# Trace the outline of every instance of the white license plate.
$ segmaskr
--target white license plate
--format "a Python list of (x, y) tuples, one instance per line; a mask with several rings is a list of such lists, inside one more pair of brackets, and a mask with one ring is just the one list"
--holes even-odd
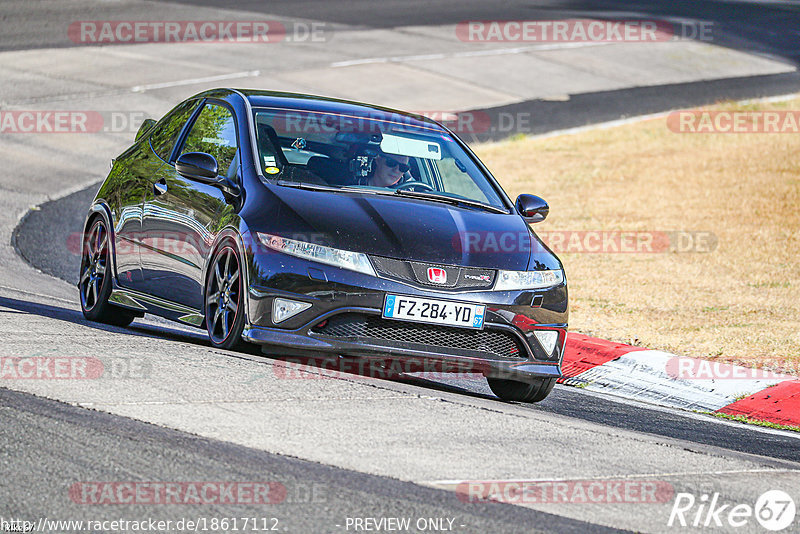
[(386, 295), (382, 316), (385, 318), (405, 320), (433, 324), (482, 329), (484, 323), (485, 305), (480, 305), (397, 295)]

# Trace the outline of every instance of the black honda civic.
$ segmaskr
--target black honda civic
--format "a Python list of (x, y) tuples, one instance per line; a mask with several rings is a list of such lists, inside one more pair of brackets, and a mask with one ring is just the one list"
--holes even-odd
[(123, 326), (148, 312), (207, 330), (212, 345), (230, 350), (253, 343), (270, 355), (436, 363), (446, 371), (483, 373), (494, 393), (504, 400), (533, 402), (545, 399), (560, 376), (569, 310), (563, 265), (527, 225), (545, 219), (549, 207), (539, 196), (521, 195), (513, 203), (480, 160), (450, 129), (426, 117), (359, 103), (315, 96), (250, 90), (216, 89), (188, 98), (158, 121), (144, 121), (133, 145), (115, 159), (87, 214), (79, 284), (83, 314), (89, 319)]

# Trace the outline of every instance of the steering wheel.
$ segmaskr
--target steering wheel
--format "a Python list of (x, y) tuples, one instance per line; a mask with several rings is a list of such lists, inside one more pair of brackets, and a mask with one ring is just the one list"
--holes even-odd
[(416, 187), (420, 187), (428, 191), (434, 191), (434, 188), (428, 184), (421, 181), (414, 180), (403, 183), (395, 188), (397, 190), (402, 190), (411, 189)]

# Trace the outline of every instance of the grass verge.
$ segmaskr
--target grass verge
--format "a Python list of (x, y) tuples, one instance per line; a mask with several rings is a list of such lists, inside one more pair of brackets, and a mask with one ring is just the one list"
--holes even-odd
[[(800, 134), (684, 134), (671, 132), (665, 118), (612, 128), (550, 138), (527, 138), (476, 146), (476, 151), (513, 198), (521, 192), (537, 194), (550, 202), (550, 217), (533, 228), (552, 244), (554, 236), (562, 241), (558, 253), (564, 264), (570, 286), (571, 330), (608, 339), (691, 356), (798, 374), (800, 362)], [(590, 234), (636, 232), (657, 237), (658, 249), (652, 252), (590, 252), (581, 240)], [(785, 103), (743, 106), (729, 103), (708, 109), (735, 110), (800, 110), (800, 98)]]
[(716, 417), (738, 422), (776, 429), (800, 432), (800, 427), (780, 424), (767, 421), (762, 421), (757, 419), (753, 419), (742, 415), (732, 415), (715, 412), (703, 412)]

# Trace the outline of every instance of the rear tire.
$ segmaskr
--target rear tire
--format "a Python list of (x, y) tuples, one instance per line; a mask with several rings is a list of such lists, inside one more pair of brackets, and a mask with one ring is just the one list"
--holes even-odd
[(82, 249), (79, 285), (81, 306), (85, 318), (92, 321), (123, 327), (128, 326), (138, 314), (127, 311), (108, 302), (112, 287), (112, 270), (110, 258), (110, 234), (104, 220), (98, 217), (91, 223), (89, 232), (85, 236)]
[(487, 381), (492, 392), (502, 400), (530, 403), (538, 402), (544, 400), (552, 390), (556, 382), (556, 378), (537, 378), (530, 382), (523, 382), (505, 379), (487, 378)]

